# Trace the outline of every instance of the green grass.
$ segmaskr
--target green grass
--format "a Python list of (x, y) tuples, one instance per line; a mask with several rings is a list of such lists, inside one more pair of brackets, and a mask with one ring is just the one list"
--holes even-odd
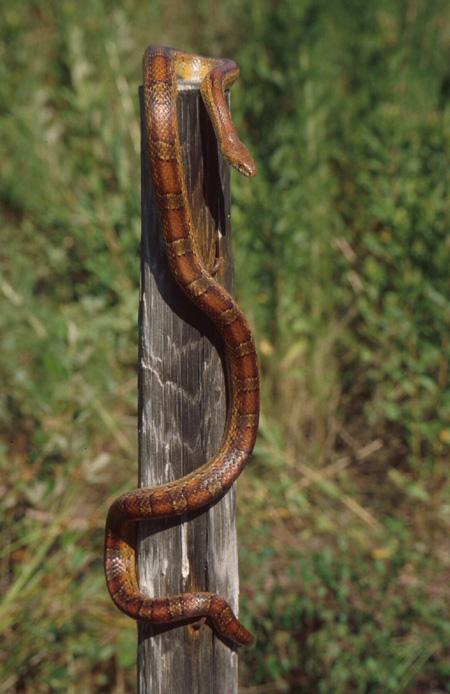
[(450, 77), (449, 9), (443, 2), (282, 0), (170, 3), (5, 0), (0, 11), (0, 190), (1, 476), (0, 622), (2, 626), (0, 694), (135, 691), (135, 627), (113, 607), (105, 589), (102, 564), (103, 527), (107, 509), (117, 492), (134, 487), (137, 472), (136, 387), (140, 204), (138, 88), (142, 53), (148, 43), (162, 43), (202, 53), (236, 58), (242, 77), (233, 89), (233, 116), (259, 167), (256, 180), (232, 177), (237, 295), (255, 330), (261, 358), (263, 385), (262, 425), (254, 459), (239, 484), (242, 616), (259, 637), (255, 648), (240, 655), (242, 692), (409, 694), (450, 692), (448, 553), (450, 426), (450, 243)]

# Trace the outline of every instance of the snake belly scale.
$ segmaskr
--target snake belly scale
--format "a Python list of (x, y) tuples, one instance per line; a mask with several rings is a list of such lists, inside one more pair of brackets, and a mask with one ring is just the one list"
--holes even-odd
[(220, 150), (232, 165), (246, 176), (256, 176), (256, 167), (247, 149), (237, 136), (226, 104), (224, 92), (239, 76), (238, 66), (232, 61), (206, 58), (159, 46), (149, 46), (143, 58), (146, 140), (154, 193), (161, 222), (166, 251), (173, 275), (184, 292), (211, 320), (219, 330), (224, 343), (229, 393), (229, 407), (221, 448), (210, 460), (185, 477), (159, 486), (137, 489), (116, 499), (107, 515), (105, 546), (105, 570), (108, 589), (115, 604), (125, 613), (138, 621), (163, 624), (192, 618), (209, 617), (218, 634), (238, 644), (251, 645), (254, 637), (239, 621), (224, 598), (210, 592), (195, 592), (166, 597), (150, 598), (140, 592), (136, 572), (137, 522), (154, 518), (166, 518), (195, 511), (221, 497), (231, 486), (243, 470), (253, 449), (257, 433), (259, 414), (259, 385), (258, 362), (252, 333), (238, 304), (214, 278), (214, 270), (209, 270), (200, 254), (186, 187), (177, 122), (177, 80), (199, 80), (201, 94), (216, 133)]

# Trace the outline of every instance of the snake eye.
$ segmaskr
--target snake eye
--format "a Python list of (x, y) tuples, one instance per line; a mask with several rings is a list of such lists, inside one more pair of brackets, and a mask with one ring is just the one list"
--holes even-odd
[(246, 175), (246, 172), (245, 167), (242, 163), (242, 162), (237, 161), (239, 162), (233, 162), (232, 165), (238, 172), (243, 174)]

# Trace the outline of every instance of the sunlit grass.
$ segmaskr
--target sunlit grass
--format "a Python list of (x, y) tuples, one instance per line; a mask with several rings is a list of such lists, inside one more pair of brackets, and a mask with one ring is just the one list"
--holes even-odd
[(257, 162), (260, 175), (253, 181), (232, 180), (237, 294), (255, 330), (261, 360), (263, 395), (261, 429), (255, 455), (239, 485), (242, 614), (259, 636), (256, 648), (240, 657), (242, 692), (448, 692), (448, 613), (449, 431), (450, 405), (448, 363), (450, 340), (448, 145), (450, 131), (448, 10), (439, 4), (332, 3), (197, 2), (195, 8), (177, 3), (29, 2), (8, 0), (2, 9), (0, 79), (0, 205), (0, 330), (2, 337), (0, 483), (0, 622), (2, 626), (0, 693), (129, 692), (135, 687), (135, 627), (114, 608), (105, 589), (102, 562), (103, 530), (107, 507), (118, 492), (134, 487), (137, 473), (136, 385), (140, 207), (138, 88), (144, 46), (155, 42), (238, 59), (242, 75), (232, 92), (233, 115)]

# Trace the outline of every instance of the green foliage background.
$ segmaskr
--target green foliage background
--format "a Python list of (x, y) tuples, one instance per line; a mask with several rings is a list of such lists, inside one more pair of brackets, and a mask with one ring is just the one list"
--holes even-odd
[(101, 558), (105, 513), (114, 495), (132, 487), (132, 461), (136, 459), (136, 385), (140, 204), (138, 91), (141, 55), (149, 43), (162, 43), (204, 54), (236, 58), (242, 77), (233, 89), (233, 113), (239, 132), (256, 158), (260, 175), (250, 182), (232, 175), (237, 295), (252, 323), (260, 348), (264, 389), (261, 432), (254, 459), (239, 484), (242, 617), (257, 632), (257, 647), (241, 655), (241, 692), (412, 694), (450, 692), (449, 612), (450, 292), (450, 5), (440, 0), (225, 0), (169, 1), (113, 0), (4, 0), (0, 13), (0, 207), (0, 276), (2, 355), (0, 367), (1, 638), (0, 693), (134, 692), (135, 628), (115, 610), (105, 592)]

